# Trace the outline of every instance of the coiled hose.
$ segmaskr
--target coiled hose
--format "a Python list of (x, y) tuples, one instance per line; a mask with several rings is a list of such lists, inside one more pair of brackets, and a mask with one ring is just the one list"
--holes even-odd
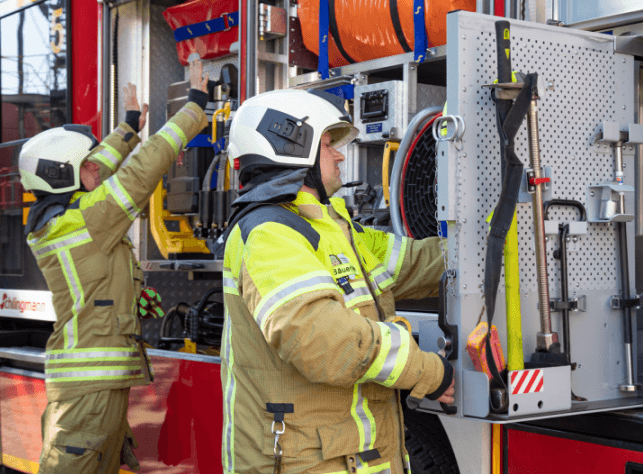
[(399, 195), (400, 197), (401, 175), (406, 156), (413, 141), (417, 130), (424, 121), (428, 118), (442, 112), (443, 108), (435, 106), (424, 109), (415, 115), (409, 124), (406, 132), (395, 157), (393, 169), (391, 173), (391, 181), (389, 193), (390, 197), (390, 207), (391, 221), (394, 233), (402, 236), (406, 236), (406, 234), (401, 217)]

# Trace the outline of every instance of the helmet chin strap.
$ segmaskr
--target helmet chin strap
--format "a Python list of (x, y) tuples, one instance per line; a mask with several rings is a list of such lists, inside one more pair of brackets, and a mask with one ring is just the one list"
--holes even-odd
[(320, 151), (321, 147), (319, 147), (318, 150), (314, 166), (310, 168), (304, 180), (304, 184), (314, 189), (316, 189), (319, 195), (319, 201), (323, 204), (330, 204), (322, 179), (321, 175), (320, 162)]

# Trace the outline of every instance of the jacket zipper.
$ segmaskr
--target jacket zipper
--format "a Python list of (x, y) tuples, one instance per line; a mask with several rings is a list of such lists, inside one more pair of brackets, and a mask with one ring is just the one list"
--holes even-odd
[(338, 213), (343, 220), (348, 223), (348, 229), (350, 237), (350, 243), (356, 257), (370, 293), (374, 301), (376, 309), (378, 314), (378, 318), (380, 321), (384, 321), (384, 313), (381, 307), (377, 298), (375, 290), (371, 286), (371, 281), (368, 274), (365, 269), (362, 263), (361, 256), (358, 252), (354, 243), (353, 229), (350, 223), (342, 216)]

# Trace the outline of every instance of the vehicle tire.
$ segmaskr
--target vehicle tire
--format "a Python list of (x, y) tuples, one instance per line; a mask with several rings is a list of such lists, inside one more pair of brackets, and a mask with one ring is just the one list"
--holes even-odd
[(412, 474), (459, 474), (456, 458), (446, 433), (437, 415), (404, 409), (405, 431), (405, 444), (409, 455)]

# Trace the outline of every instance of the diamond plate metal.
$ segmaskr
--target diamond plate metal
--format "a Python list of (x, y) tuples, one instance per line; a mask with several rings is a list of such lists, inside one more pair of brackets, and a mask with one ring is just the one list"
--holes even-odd
[(149, 99), (150, 103), (149, 120), (149, 132), (150, 136), (158, 131), (166, 122), (167, 91), (170, 84), (184, 80), (184, 67), (179, 63), (172, 29), (168, 25), (162, 15), (165, 8), (151, 4), (150, 11), (150, 84)]

